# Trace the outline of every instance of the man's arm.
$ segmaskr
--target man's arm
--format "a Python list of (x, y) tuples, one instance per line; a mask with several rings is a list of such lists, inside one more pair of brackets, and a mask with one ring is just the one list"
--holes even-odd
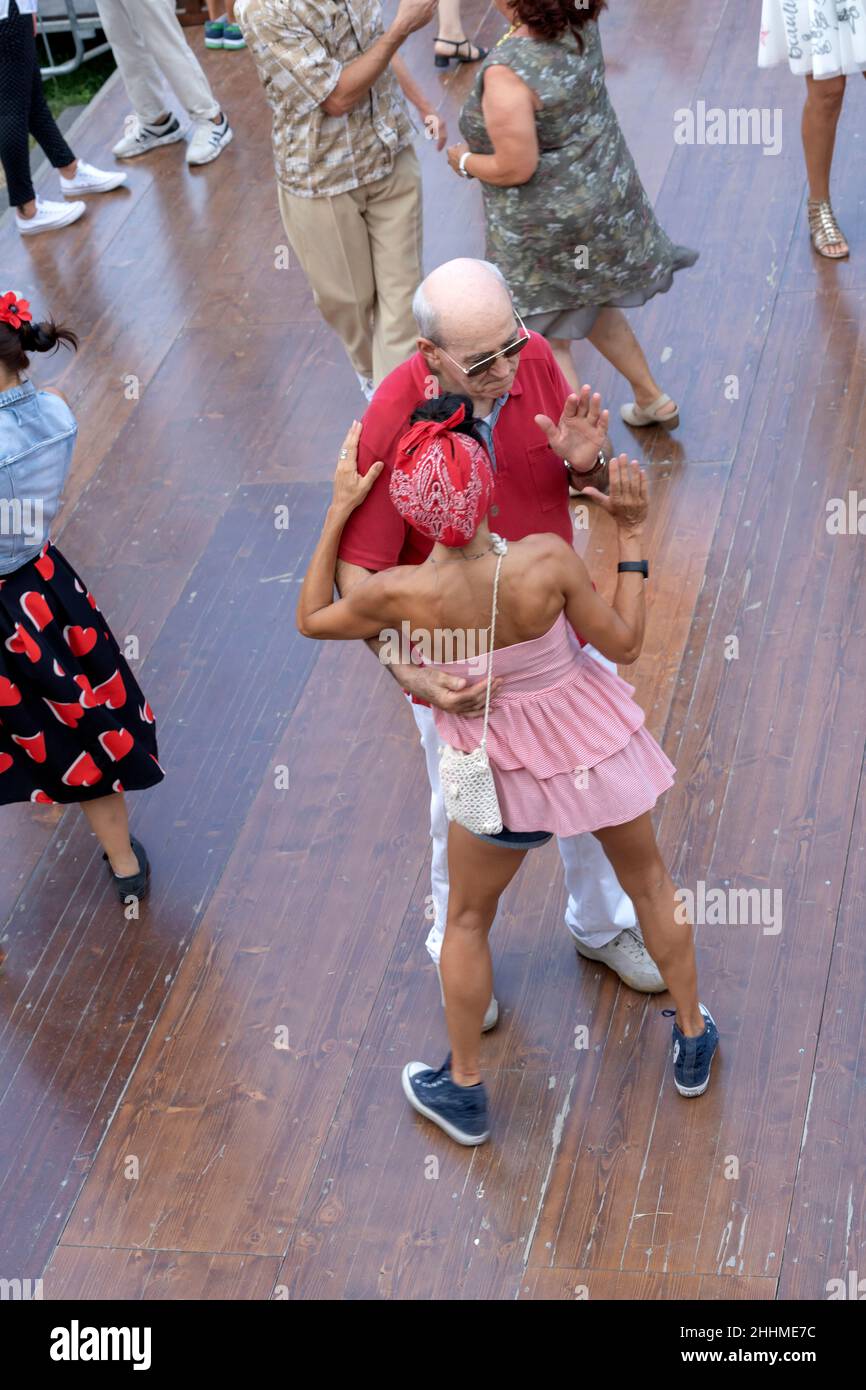
[(437, 150), (443, 150), (447, 137), (447, 127), (444, 117), (440, 116), (411, 76), (405, 63), (398, 53), (394, 55), (390, 66), (406, 98), (417, 110), (425, 126), (428, 138), (435, 139)]
[(326, 115), (340, 117), (344, 116), (359, 103), (385, 70), (402, 44), (411, 33), (427, 24), (436, 10), (438, 0), (400, 0), (395, 19), (385, 32), (366, 52), (343, 67), (337, 85), (321, 105)]

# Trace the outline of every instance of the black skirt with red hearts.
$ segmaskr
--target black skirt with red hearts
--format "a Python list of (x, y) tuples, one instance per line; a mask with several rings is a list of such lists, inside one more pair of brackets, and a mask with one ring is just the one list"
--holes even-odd
[(142, 789), (158, 783), (165, 776), (159, 764), (154, 716), (93, 596), (57, 548), (48, 542), (38, 557), (0, 579), (0, 805), (23, 801), (66, 804), (95, 799), (115, 792)]

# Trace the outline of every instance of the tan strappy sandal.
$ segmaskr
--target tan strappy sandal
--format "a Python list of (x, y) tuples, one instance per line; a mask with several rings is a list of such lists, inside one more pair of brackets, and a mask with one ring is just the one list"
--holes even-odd
[(848, 248), (839, 255), (827, 251), (827, 247), (840, 245), (847, 242), (837, 222), (829, 200), (815, 200), (809, 199), (807, 203), (808, 220), (811, 243), (816, 252), (824, 258), (831, 260), (841, 260), (849, 256)]

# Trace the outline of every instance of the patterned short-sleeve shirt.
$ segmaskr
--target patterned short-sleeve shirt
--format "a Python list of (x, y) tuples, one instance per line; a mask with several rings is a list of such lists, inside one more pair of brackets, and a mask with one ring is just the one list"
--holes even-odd
[(377, 0), (239, 0), (235, 14), (260, 75), (273, 115), (272, 137), (277, 181), (293, 194), (306, 197), (334, 196), (388, 176), (398, 152), (411, 142), (413, 130), (403, 96), (389, 66), (353, 109), (341, 117), (328, 116), (321, 106), (337, 85), (344, 66), (368, 50), (384, 32), (381, 9)]

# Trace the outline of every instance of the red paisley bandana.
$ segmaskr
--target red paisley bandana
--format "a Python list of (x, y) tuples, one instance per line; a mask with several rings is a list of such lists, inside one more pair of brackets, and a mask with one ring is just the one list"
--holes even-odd
[(419, 421), (401, 438), (389, 487), (390, 497), (400, 515), (422, 534), (449, 547), (458, 548), (471, 541), (490, 507), (494, 489), (493, 475), (487, 455), (482, 447), (470, 437), (453, 431), (453, 427), (462, 422), (466, 411), (461, 404), (450, 418), (442, 422)]

